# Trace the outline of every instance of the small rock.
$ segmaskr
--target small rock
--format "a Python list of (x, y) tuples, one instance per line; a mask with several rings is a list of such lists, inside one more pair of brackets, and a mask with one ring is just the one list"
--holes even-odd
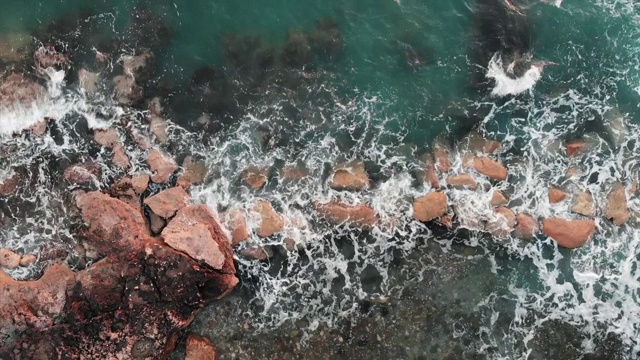
[(303, 165), (299, 166), (287, 166), (280, 170), (280, 178), (285, 181), (294, 182), (302, 180), (309, 177), (311, 175), (309, 170)]
[(472, 163), (473, 168), (480, 173), (490, 178), (497, 180), (502, 181), (506, 180), (508, 174), (506, 168), (502, 165), (496, 161), (485, 157), (474, 157)]
[(567, 198), (568, 194), (561, 190), (556, 188), (551, 188), (548, 195), (549, 201), (551, 204), (555, 204), (561, 202)]
[(496, 207), (508, 204), (508, 200), (501, 191), (497, 190), (494, 190), (491, 201), (490, 203), (492, 207)]
[(174, 187), (163, 191), (153, 196), (149, 197), (144, 200), (145, 204), (150, 207), (153, 212), (162, 218), (167, 219), (173, 216), (181, 209), (189, 204), (190, 200), (189, 194), (181, 187)]
[(166, 224), (165, 220), (161, 217), (155, 214), (156, 213), (151, 213), (149, 216), (149, 222), (151, 231), (155, 234), (156, 234), (160, 233)]
[(148, 174), (141, 174), (143, 175), (139, 175), (131, 177), (131, 183), (132, 187), (136, 193), (137, 194), (139, 195), (145, 192), (148, 186), (150, 178)]
[(592, 196), (588, 191), (584, 191), (577, 194), (574, 200), (571, 210), (572, 212), (589, 217), (595, 217), (596, 213), (595, 205)]
[(139, 83), (143, 83), (149, 79), (149, 67), (154, 58), (152, 53), (148, 52), (142, 52), (144, 53), (134, 56), (123, 56), (123, 71), (125, 75), (132, 77), (135, 81)]
[(0, 196), (10, 196), (16, 192), (20, 184), (20, 177), (18, 173), (13, 173), (5, 179), (0, 182)]
[(518, 214), (516, 218), (517, 224), (514, 231), (514, 235), (519, 238), (527, 240), (533, 238), (537, 234), (539, 230), (537, 221), (532, 217), (528, 215), (524, 214)]
[(129, 76), (120, 75), (113, 78), (115, 97), (119, 104), (130, 106), (135, 104), (141, 100), (143, 96), (143, 92), (141, 87), (135, 82), (135, 79)]
[(282, 217), (275, 211), (269, 202), (263, 199), (258, 199), (253, 207), (253, 211), (257, 212), (260, 216), (262, 221), (260, 226), (257, 231), (257, 235), (261, 237), (268, 237), (280, 232), (284, 229), (284, 221)]
[(509, 235), (513, 231), (516, 224), (516, 218), (515, 213), (511, 210), (505, 207), (499, 207), (495, 209), (495, 213), (493, 218), (489, 220), (486, 226), (487, 231), (496, 237), (504, 237)]
[(246, 215), (244, 211), (237, 209), (232, 209), (226, 214), (225, 219), (226, 226), (230, 230), (231, 234), (231, 241), (232, 245), (237, 245), (246, 240), (250, 238), (249, 230), (247, 224)]
[(20, 260), (20, 266), (24, 267), (28, 267), (35, 263), (37, 260), (37, 256), (32, 254), (28, 254), (23, 256), (22, 257)]
[(11, 270), (17, 268), (20, 264), (21, 256), (8, 249), (0, 249), (0, 267), (6, 268)]
[(595, 224), (594, 220), (590, 219), (569, 220), (558, 218), (550, 218), (543, 221), (543, 232), (557, 242), (560, 246), (571, 249), (582, 246), (587, 243), (595, 231)]
[(420, 180), (423, 182), (429, 183), (432, 188), (436, 190), (440, 188), (439, 180), (436, 172), (435, 165), (435, 161), (432, 154), (428, 153), (422, 156), (422, 168), (418, 172), (419, 181)]
[(421, 222), (427, 222), (445, 215), (447, 212), (448, 207), (447, 202), (447, 196), (442, 192), (432, 192), (414, 200), (413, 207), (414, 217)]
[(203, 161), (199, 161), (195, 160), (192, 156), (187, 156), (184, 160), (182, 166), (184, 170), (183, 174), (178, 178), (178, 185), (187, 188), (191, 185), (197, 185), (203, 182), (207, 172), (206, 165)]
[(375, 210), (368, 206), (364, 205), (358, 205), (354, 206), (336, 202), (331, 202), (326, 204), (316, 204), (315, 207), (316, 211), (325, 219), (331, 223), (337, 225), (345, 224), (359, 228), (366, 229), (370, 229), (375, 225), (378, 220)]
[(567, 168), (565, 175), (567, 178), (571, 178), (576, 177), (580, 174), (580, 169), (574, 166), (569, 166), (571, 167)]
[(88, 95), (92, 95), (97, 92), (98, 82), (98, 74), (89, 71), (85, 69), (81, 69), (78, 73), (78, 78), (80, 87), (84, 92), (84, 93)]
[(242, 172), (241, 176), (244, 182), (249, 186), (255, 190), (259, 190), (263, 188), (267, 182), (269, 170), (268, 168), (258, 168), (253, 166), (248, 168)]
[(435, 167), (438, 171), (446, 173), (452, 168), (450, 157), (450, 147), (441, 141), (435, 141), (433, 148), (433, 153), (435, 160)]
[(33, 134), (37, 136), (41, 136), (45, 134), (47, 130), (48, 126), (49, 119), (45, 118), (44, 120), (38, 122), (30, 127), (29, 129)]
[(454, 215), (452, 214), (447, 214), (436, 219), (437, 223), (448, 229), (452, 229), (453, 227), (453, 219)]
[(576, 156), (581, 155), (585, 152), (587, 145), (588, 144), (584, 141), (580, 140), (580, 141), (571, 142), (566, 144), (566, 152), (568, 157), (572, 157)]
[(462, 188), (466, 188), (474, 190), (477, 189), (477, 183), (473, 176), (469, 174), (460, 174), (458, 175), (452, 175), (447, 178), (447, 184), (455, 188), (461, 189)]
[(69, 167), (65, 170), (63, 175), (65, 179), (69, 184), (74, 185), (90, 185), (99, 182), (101, 175), (101, 169), (99, 165), (91, 161), (87, 161), (80, 164), (73, 165)]
[(186, 341), (186, 355), (185, 360), (219, 360), (219, 355), (213, 343), (207, 338), (198, 335), (190, 334)]
[(638, 192), (639, 186), (638, 182), (632, 182), (630, 186), (629, 187), (629, 192), (632, 196), (637, 194)]
[(173, 173), (178, 169), (178, 165), (171, 159), (162, 154), (158, 149), (152, 149), (147, 158), (147, 162), (150, 168), (154, 173), (151, 178), (152, 181), (156, 183), (164, 183), (168, 181)]
[(131, 168), (131, 163), (128, 157), (125, 148), (121, 145), (119, 144), (114, 147), (113, 153), (113, 157), (112, 162), (114, 166), (121, 168), (126, 170)]
[(149, 124), (149, 131), (155, 138), (159, 142), (163, 143), (168, 140), (167, 129), (167, 124), (165, 120), (161, 117), (154, 114), (152, 114), (147, 117)]
[(114, 148), (119, 142), (119, 136), (118, 131), (112, 128), (106, 129), (96, 129), (94, 132), (94, 138), (97, 143), (104, 147), (109, 148)]
[(286, 250), (290, 252), (292, 252), (296, 250), (297, 246), (296, 241), (292, 238), (288, 237), (283, 240), (283, 244)]
[(355, 160), (338, 165), (335, 169), (331, 180), (329, 184), (330, 187), (335, 190), (354, 191), (359, 191), (368, 189), (370, 185), (370, 181), (363, 162), (359, 160)]
[(34, 61), (39, 72), (43, 72), (45, 69), (52, 68), (56, 69), (56, 70), (69, 68), (71, 64), (68, 55), (59, 52), (51, 45), (44, 45), (37, 49), (34, 55)]
[(621, 226), (629, 220), (630, 216), (624, 185), (621, 183), (616, 183), (613, 187), (607, 196), (607, 201), (606, 218), (612, 221), (616, 225)]
[(240, 251), (241, 255), (251, 259), (263, 261), (268, 259), (273, 256), (273, 251), (269, 247), (255, 246), (251, 246)]

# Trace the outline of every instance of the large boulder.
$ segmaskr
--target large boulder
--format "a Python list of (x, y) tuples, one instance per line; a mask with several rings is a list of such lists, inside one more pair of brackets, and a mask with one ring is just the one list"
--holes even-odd
[(163, 218), (167, 219), (175, 215), (179, 210), (188, 205), (190, 198), (189, 194), (181, 187), (173, 187), (145, 199), (144, 202), (155, 214)]
[(0, 196), (8, 196), (14, 194), (18, 189), (20, 185), (20, 175), (15, 172), (11, 172), (8, 176), (3, 179), (0, 179)]
[(433, 192), (415, 199), (413, 205), (413, 212), (416, 219), (422, 222), (427, 222), (445, 215), (447, 212), (448, 207), (446, 194), (442, 192)]
[(554, 187), (549, 190), (548, 199), (549, 199), (549, 203), (554, 204), (561, 202), (566, 199), (568, 195), (563, 191), (557, 188)]
[(200, 161), (191, 156), (187, 156), (183, 161), (182, 167), (184, 170), (183, 174), (178, 178), (178, 185), (187, 188), (192, 185), (197, 185), (202, 183), (207, 173), (206, 165), (204, 161)]
[[(42, 110), (47, 109), (46, 102), (48, 95), (46, 90), (43, 86), (28, 78), (20, 74), (10, 74), (0, 80), (0, 134), (10, 134), (19, 132), (36, 124), (42, 122), (43, 118)], [(20, 113), (20, 117), (21, 121), (14, 121), (15, 117), (9, 115), (12, 113)]]
[(622, 225), (628, 221), (630, 217), (630, 212), (627, 203), (627, 199), (624, 185), (621, 183), (616, 183), (608, 194), (607, 199), (606, 218), (612, 221), (614, 224), (619, 226)]
[(370, 180), (368, 174), (365, 169), (363, 161), (358, 160), (354, 160), (349, 162), (338, 165), (335, 169), (332, 177), (329, 183), (330, 187), (335, 190), (358, 191), (365, 190), (370, 187)]
[(269, 169), (265, 167), (259, 168), (260, 167), (251, 166), (243, 171), (241, 174), (242, 179), (246, 185), (250, 187), (255, 190), (259, 190), (263, 188), (267, 182), (268, 179)]
[(365, 229), (370, 229), (375, 225), (378, 220), (375, 210), (368, 206), (364, 205), (349, 205), (337, 202), (332, 202), (325, 204), (316, 204), (315, 207), (316, 211), (325, 219), (331, 223), (337, 225), (346, 224), (355, 227)]
[(231, 233), (231, 239), (232, 245), (237, 245), (250, 238), (250, 234), (248, 226), (245, 212), (239, 209), (230, 209), (225, 215), (225, 224), (227, 228)]
[(582, 246), (587, 243), (595, 231), (595, 222), (591, 219), (586, 219), (568, 220), (560, 218), (548, 218), (543, 221), (543, 232), (557, 242), (560, 246), (571, 249)]
[(499, 237), (506, 237), (513, 231), (516, 224), (516, 217), (515, 213), (511, 210), (505, 207), (499, 207), (494, 210), (494, 214), (492, 218), (490, 218), (486, 225), (486, 229), (492, 236)]

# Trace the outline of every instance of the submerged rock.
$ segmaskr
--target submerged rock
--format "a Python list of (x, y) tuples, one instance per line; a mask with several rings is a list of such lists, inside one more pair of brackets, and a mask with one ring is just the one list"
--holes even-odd
[(246, 184), (255, 190), (259, 190), (263, 188), (267, 182), (268, 178), (269, 168), (260, 168), (252, 166), (243, 171), (241, 175), (242, 178), (245, 183)]
[(494, 214), (493, 218), (489, 219), (486, 225), (486, 229), (492, 236), (499, 237), (504, 237), (509, 235), (513, 231), (516, 224), (516, 215), (512, 210), (505, 207), (499, 207), (494, 210)]
[(98, 74), (89, 71), (85, 69), (81, 69), (78, 73), (78, 80), (80, 88), (83, 90), (85, 94), (90, 95), (94, 95), (98, 90)]
[(138, 55), (134, 56), (124, 56), (122, 60), (123, 72), (126, 76), (133, 78), (139, 85), (149, 80), (151, 72), (151, 68), (154, 57), (151, 52), (145, 51)]
[(244, 211), (237, 209), (231, 209), (225, 216), (225, 223), (227, 227), (231, 233), (231, 241), (232, 245), (237, 245), (246, 240), (250, 238), (250, 234), (249, 229), (247, 224), (246, 215)]
[(8, 249), (0, 249), (0, 267), (10, 269), (14, 269), (20, 266), (21, 256), (12, 251)]
[(568, 157), (575, 157), (583, 154), (585, 151), (587, 147), (587, 143), (585, 141), (581, 140), (579, 141), (572, 142), (566, 144), (566, 152)]
[(151, 178), (152, 181), (156, 183), (163, 183), (167, 182), (173, 173), (178, 169), (178, 165), (170, 158), (164, 155), (157, 149), (152, 149), (147, 158), (147, 162), (150, 168), (154, 173)]
[(13, 194), (17, 191), (19, 187), (21, 182), (19, 174), (14, 172), (4, 180), (0, 181), (0, 196), (9, 196)]
[(274, 254), (270, 247), (256, 246), (250, 246), (240, 251), (241, 255), (247, 258), (255, 260), (263, 261), (273, 257)]
[(16, 33), (12, 33), (0, 36), (0, 62), (9, 63), (18, 63), (26, 59), (28, 55), (28, 49), (32, 42), (32, 38), (26, 34)]
[(268, 237), (280, 232), (284, 229), (284, 221), (281, 215), (276, 212), (268, 201), (263, 199), (258, 199), (253, 207), (253, 211), (259, 214), (261, 218), (261, 222), (260, 226), (257, 231), (257, 235), (261, 237)]
[(71, 185), (85, 186), (94, 184), (99, 183), (102, 173), (102, 171), (99, 165), (92, 161), (87, 161), (80, 164), (73, 165), (69, 167), (65, 170), (63, 175), (65, 180)]
[(433, 147), (433, 153), (435, 160), (435, 166), (438, 171), (447, 173), (452, 167), (450, 157), (451, 152), (451, 148), (446, 144), (442, 141), (435, 141)]
[(281, 179), (285, 181), (293, 182), (300, 181), (311, 176), (310, 170), (303, 165), (299, 165), (297, 166), (287, 166), (280, 170), (279, 174)]
[(440, 183), (436, 171), (435, 164), (435, 160), (432, 154), (426, 152), (421, 158), (422, 163), (420, 168), (417, 173), (418, 179), (421, 183), (427, 182), (433, 189), (440, 189)]
[(56, 50), (54, 46), (50, 45), (45, 45), (38, 48), (34, 54), (34, 60), (36, 67), (39, 72), (43, 72), (45, 69), (52, 68), (58, 70), (64, 69), (68, 69), (71, 65), (71, 63), (68, 55), (60, 52)]
[(207, 170), (205, 162), (196, 160), (193, 156), (187, 156), (184, 160), (182, 166), (184, 170), (183, 174), (178, 178), (178, 185), (184, 187), (182, 188), (187, 188), (192, 185), (198, 185), (202, 183), (207, 173)]
[(185, 360), (218, 360), (219, 356), (215, 347), (211, 340), (205, 337), (193, 334), (191, 334), (187, 337), (186, 344), (186, 353)]
[(316, 204), (315, 207), (316, 211), (325, 219), (331, 223), (336, 225), (347, 224), (347, 225), (363, 229), (370, 229), (377, 223), (378, 219), (377, 215), (374, 209), (365, 205), (349, 205), (337, 202), (332, 202), (325, 204)]
[(571, 209), (572, 212), (589, 217), (595, 217), (596, 213), (596, 210), (592, 195), (586, 191), (582, 191), (575, 196)]
[(122, 75), (120, 75), (113, 78), (115, 99), (122, 105), (130, 106), (136, 104), (141, 100), (143, 96), (143, 92), (142, 88), (138, 85), (133, 77)]
[(628, 221), (630, 217), (629, 209), (627, 203), (627, 199), (624, 185), (622, 183), (618, 183), (613, 186), (611, 190), (607, 196), (607, 201), (606, 218), (612, 221), (614, 224), (619, 226), (622, 225)]
[(447, 212), (448, 207), (446, 194), (442, 192), (433, 192), (415, 199), (413, 205), (413, 212), (416, 219), (422, 222), (427, 222), (445, 215)]
[(370, 181), (369, 176), (365, 169), (363, 161), (358, 160), (354, 160), (349, 162), (338, 165), (335, 169), (332, 177), (329, 183), (330, 187), (335, 190), (352, 191), (360, 191), (369, 189)]
[(181, 209), (189, 204), (190, 200), (190, 196), (183, 188), (178, 186), (163, 191), (144, 200), (144, 203), (157, 215), (165, 219), (167, 219), (173, 216)]
[(589, 240), (595, 231), (595, 222), (591, 219), (583, 219), (569, 220), (558, 218), (548, 218), (543, 221), (543, 232), (557, 242), (560, 246), (571, 249), (585, 245)]
[(466, 188), (474, 190), (477, 189), (477, 183), (473, 176), (469, 174), (461, 174), (457, 175), (452, 175), (447, 178), (447, 184), (455, 188), (461, 189)]
[(523, 239), (528, 240), (533, 238), (539, 231), (538, 224), (536, 220), (532, 216), (524, 214), (518, 214), (516, 218), (516, 222), (517, 224), (514, 230), (514, 236)]
[(503, 165), (496, 161), (485, 157), (475, 157), (472, 161), (472, 165), (475, 170), (480, 173), (492, 179), (502, 181), (506, 180), (508, 174), (506, 169)]

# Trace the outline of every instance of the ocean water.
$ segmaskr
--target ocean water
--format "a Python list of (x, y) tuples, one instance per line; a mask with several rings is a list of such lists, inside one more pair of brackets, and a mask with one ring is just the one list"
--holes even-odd
[[(446, 190), (459, 218), (492, 220), (491, 189), (500, 189), (510, 196), (509, 208), (541, 218), (552, 216), (573, 218), (569, 203), (552, 206), (546, 198), (551, 183), (575, 192), (587, 188), (594, 196), (600, 215), (610, 186), (617, 180), (629, 185), (638, 180), (640, 108), (640, 7), (636, 0), (512, 1), (516, 10), (497, 0), (248, 1), (92, 1), (7, 1), (0, 16), (0, 34), (6, 38), (22, 37), (26, 47), (52, 42), (70, 52), (75, 65), (65, 72), (48, 71), (39, 81), (47, 85), (47, 101), (18, 109), (0, 109), (0, 180), (17, 171), (29, 180), (16, 195), (1, 200), (0, 246), (42, 255), (37, 267), (9, 272), (18, 279), (36, 278), (52, 248), (69, 252), (68, 261), (74, 267), (86, 266), (73, 255), (79, 222), (61, 178), (65, 166), (90, 157), (103, 166), (102, 189), (125, 173), (110, 166), (110, 152), (95, 146), (89, 129), (112, 126), (126, 133), (130, 128), (145, 134), (144, 106), (125, 107), (113, 101), (108, 83), (119, 70), (121, 56), (149, 48), (156, 55), (145, 97), (161, 97), (171, 139), (160, 147), (180, 160), (189, 154), (204, 160), (209, 171), (205, 183), (192, 189), (194, 198), (220, 213), (233, 208), (249, 210), (257, 198), (267, 198), (288, 220), (283, 234), (266, 240), (253, 235), (245, 246), (272, 246), (277, 255), (268, 261), (249, 260), (236, 253), (242, 288), (231, 299), (202, 312), (191, 330), (209, 334), (222, 350), (222, 358), (260, 358), (316, 358), (343, 358), (632, 359), (640, 357), (640, 285), (638, 272), (640, 199), (628, 193), (632, 220), (621, 228), (598, 216), (596, 234), (587, 246), (569, 252), (542, 235), (529, 242), (488, 236), (467, 223), (452, 233), (412, 220), (411, 200), (431, 190), (414, 179), (421, 154), (430, 151), (435, 140), (458, 144), (471, 130), (503, 144), (497, 156), (510, 169), (509, 181), (497, 184), (479, 176), (480, 190)], [(322, 222), (312, 209), (314, 203), (334, 200), (373, 206), (382, 222), (366, 233)], [(331, 165), (356, 158), (363, 160), (375, 184), (370, 190), (356, 193), (333, 191), (325, 184)], [(239, 174), (249, 166), (302, 165), (313, 175), (300, 183), (282, 183), (273, 175), (265, 189), (255, 192), (240, 185)], [(407, 336), (401, 337), (380, 331), (378, 343), (336, 342), (326, 334), (354, 329), (369, 318), (371, 304), (391, 304), (392, 314), (379, 322)], [(78, 89), (77, 72), (82, 67), (102, 75), (99, 94), (91, 98)], [(56, 120), (43, 137), (10, 134), (39, 120), (44, 114)], [(584, 138), (590, 145), (588, 156), (567, 160), (561, 143)], [(146, 170), (144, 151), (127, 138), (127, 152), (133, 163), (132, 173)], [(293, 354), (269, 346), (272, 337), (283, 338), (295, 328)], [(5, 71), (33, 72), (29, 53), (22, 62), (0, 62)], [(515, 56), (533, 59), (510, 75), (507, 66)], [(454, 151), (453, 173), (464, 172), (461, 153)], [(299, 250), (290, 253), (281, 248), (285, 238), (295, 239)], [(111, 56), (109, 66), (95, 62), (96, 50)], [(568, 167), (576, 167), (579, 175), (567, 177)], [(232, 350), (241, 343), (245, 352)]]

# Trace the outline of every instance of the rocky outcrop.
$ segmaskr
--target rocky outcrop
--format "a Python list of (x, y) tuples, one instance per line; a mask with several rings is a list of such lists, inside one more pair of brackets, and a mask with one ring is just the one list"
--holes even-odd
[(539, 231), (538, 223), (532, 216), (525, 214), (518, 214), (516, 217), (516, 222), (517, 224), (514, 230), (513, 235), (519, 238), (527, 240), (532, 239)]
[(98, 74), (89, 71), (85, 69), (81, 69), (78, 73), (78, 80), (80, 88), (84, 91), (85, 94), (90, 95), (94, 95), (98, 90)]
[(219, 356), (215, 347), (213, 343), (208, 338), (194, 334), (190, 334), (187, 338), (186, 343), (186, 355), (185, 360), (218, 360)]
[(46, 91), (43, 86), (28, 78), (20, 74), (10, 74), (0, 81), (0, 109), (6, 109), (10, 111), (16, 111), (18, 108), (28, 106), (35, 102), (41, 102), (46, 96)]
[(68, 55), (60, 52), (55, 49), (53, 45), (43, 45), (36, 50), (34, 54), (34, 61), (36, 68), (39, 73), (43, 73), (45, 69), (52, 68), (56, 70), (68, 69), (71, 65)]
[(507, 170), (503, 165), (496, 161), (486, 157), (474, 157), (470, 165), (478, 172), (490, 178), (495, 180), (502, 181), (506, 180), (508, 174)]
[(582, 191), (575, 196), (571, 209), (572, 212), (585, 216), (590, 217), (595, 217), (596, 213), (596, 210), (592, 195), (586, 191)]
[(263, 199), (258, 199), (253, 207), (253, 211), (259, 214), (261, 219), (261, 223), (259, 227), (256, 232), (258, 236), (263, 237), (268, 237), (280, 232), (284, 229), (284, 220), (281, 215), (276, 212), (268, 201)]
[(564, 201), (567, 197), (569, 195), (563, 191), (557, 188), (551, 188), (548, 195), (549, 203), (554, 204)]
[(178, 165), (170, 158), (164, 155), (157, 149), (152, 149), (149, 154), (146, 161), (150, 168), (154, 173), (151, 178), (152, 181), (156, 183), (164, 183), (168, 181), (173, 173), (178, 169)]
[(255, 190), (259, 190), (263, 188), (267, 182), (268, 178), (269, 170), (268, 168), (260, 168), (253, 166), (246, 169), (242, 172), (241, 177), (245, 184)]
[(131, 106), (141, 101), (143, 95), (143, 91), (141, 87), (135, 82), (135, 79), (129, 76), (120, 75), (113, 78), (114, 90), (114, 95), (117, 102), (123, 105)]
[(101, 169), (99, 165), (91, 161), (88, 161), (83, 163), (70, 166), (65, 170), (63, 175), (66, 181), (71, 185), (81, 186), (85, 186), (99, 183), (102, 173)]
[(619, 226), (625, 224), (629, 220), (630, 216), (630, 212), (627, 203), (627, 199), (624, 185), (621, 183), (616, 183), (612, 188), (608, 194), (607, 199), (606, 218), (612, 221), (614, 224)]
[(359, 191), (368, 189), (370, 186), (370, 180), (368, 174), (365, 169), (363, 161), (358, 160), (354, 160), (352, 161), (338, 165), (335, 169), (329, 184), (330, 187), (335, 190), (354, 191)]
[(337, 202), (331, 202), (324, 204), (315, 204), (315, 208), (322, 218), (335, 225), (340, 225), (344, 224), (358, 228), (365, 229), (370, 229), (377, 223), (378, 219), (375, 210), (368, 206), (364, 205), (349, 205)]
[(445, 215), (447, 212), (448, 207), (446, 194), (442, 192), (433, 192), (415, 199), (413, 205), (413, 212), (416, 219), (422, 222), (427, 222)]
[(477, 189), (477, 183), (473, 176), (469, 174), (460, 174), (458, 175), (452, 175), (447, 177), (447, 185), (448, 185), (454, 188), (461, 189), (465, 188), (474, 190)]
[(175, 215), (179, 210), (188, 205), (190, 198), (189, 194), (181, 187), (173, 187), (145, 199), (144, 202), (155, 214), (165, 219), (167, 219)]
[(433, 156), (435, 160), (434, 164), (436, 169), (441, 172), (445, 173), (451, 170), (452, 166), (450, 157), (451, 155), (451, 147), (444, 141), (438, 138), (433, 144)]
[(560, 246), (571, 249), (582, 246), (587, 243), (595, 231), (595, 220), (587, 219), (568, 220), (559, 218), (550, 218), (543, 221), (543, 232), (548, 236), (557, 242)]

